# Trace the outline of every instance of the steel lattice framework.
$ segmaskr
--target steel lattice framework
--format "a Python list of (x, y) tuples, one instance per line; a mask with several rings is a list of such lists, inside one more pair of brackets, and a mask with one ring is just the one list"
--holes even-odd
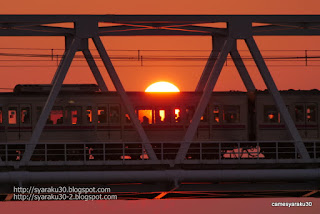
[[(16, 168), (28, 166), (30, 159), (37, 144), (51, 110), (61, 88), (66, 75), (76, 52), (81, 51), (84, 55), (101, 91), (109, 91), (105, 83), (88, 47), (88, 40), (92, 39), (115, 87), (121, 98), (138, 133), (151, 161), (158, 161), (157, 157), (146, 134), (137, 117), (117, 73), (101, 40), (100, 36), (211, 36), (213, 48), (198, 84), (195, 90), (203, 93), (195, 112), (191, 123), (182, 140), (181, 145), (172, 166), (184, 164), (184, 160), (197, 129), (201, 118), (208, 103), (228, 54), (230, 54), (242, 79), (248, 91), (256, 91), (255, 87), (237, 49), (237, 40), (245, 40), (249, 50), (269, 91), (272, 96), (279, 111), (283, 118), (286, 127), (304, 163), (313, 163), (301, 137), (289, 113), (255, 41), (253, 36), (313, 36), (320, 35), (320, 15), (0, 15), (0, 36), (65, 36), (66, 46), (64, 54), (52, 81), (53, 86), (21, 161), (16, 166)], [(130, 172), (133, 177), (140, 176), (133, 182), (140, 182), (144, 180), (157, 181), (170, 180), (171, 184), (167, 187), (161, 187), (154, 192), (164, 192), (156, 197), (160, 198), (180, 188), (180, 191), (189, 191), (189, 197), (197, 197), (191, 192), (198, 187), (190, 186), (179, 187), (179, 176), (185, 176), (187, 181), (202, 181), (217, 180), (212, 178), (218, 177), (220, 181), (237, 181), (232, 176), (244, 176), (242, 180), (248, 181), (250, 176), (254, 175), (254, 170), (226, 172), (211, 171), (195, 173), (177, 170), (179, 171), (145, 172)], [(319, 168), (311, 170), (290, 171), (287, 177), (277, 177), (275, 170), (265, 171), (260, 175), (271, 175), (270, 180), (283, 179), (302, 182), (303, 178), (288, 179), (304, 172), (309, 173), (308, 181), (314, 181), (319, 179)], [(37, 177), (30, 172), (17, 171), (12, 173), (20, 178), (19, 182), (36, 182), (40, 179), (47, 179), (51, 176), (63, 183), (60, 178), (67, 175), (66, 172), (58, 172), (54, 175), (50, 172), (42, 174)], [(97, 172), (91, 182), (102, 182), (99, 176), (112, 178), (111, 180), (123, 179), (123, 175), (116, 172), (105, 172), (101, 174)], [(302, 195), (310, 196), (319, 190), (318, 184), (303, 183), (299, 191), (313, 191)], [(212, 191), (226, 191), (226, 187), (214, 186), (199, 187), (201, 192)], [(247, 190), (252, 192), (256, 188), (257, 192), (265, 192), (269, 187), (265, 185), (256, 186), (252, 184)], [(284, 187), (275, 188), (275, 190), (288, 191), (297, 190), (291, 183)], [(242, 184), (227, 188), (240, 192), (246, 192), (246, 188)], [(2, 182), (8, 182), (13, 175), (1, 172)], [(81, 175), (77, 172), (73, 173), (69, 172), (68, 176), (78, 182)], [(225, 23), (227, 27), (209, 27), (213, 23)], [(70, 28), (56, 26), (74, 22), (74, 27)], [(252, 177), (258, 181), (266, 181), (261, 177)], [(167, 172), (171, 176), (165, 176)], [(26, 179), (22, 178), (26, 174)]]

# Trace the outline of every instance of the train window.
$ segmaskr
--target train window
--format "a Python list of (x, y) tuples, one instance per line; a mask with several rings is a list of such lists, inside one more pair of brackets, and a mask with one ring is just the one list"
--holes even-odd
[(87, 121), (85, 122), (89, 123), (92, 123), (92, 107), (90, 106), (89, 105), (86, 109), (86, 115)]
[(191, 107), (187, 107), (186, 110), (186, 115), (187, 121), (191, 123), (195, 110), (195, 109), (192, 105)]
[(66, 107), (66, 113), (67, 119), (66, 117), (67, 123), (71, 124), (70, 123), (74, 125), (82, 123), (81, 122), (81, 107), (79, 106), (70, 106)]
[(20, 119), (21, 117), (21, 123), (24, 124), (30, 124), (31, 120), (31, 114), (30, 107), (22, 107), (21, 110)]
[(158, 108), (154, 111), (155, 119), (155, 123), (159, 123), (158, 124), (170, 122), (170, 113), (169, 108)]
[(98, 123), (107, 123), (107, 108), (105, 107), (100, 106), (102, 107), (98, 107)]
[(181, 121), (181, 112), (180, 108), (175, 108), (174, 111), (174, 116), (175, 114), (174, 118), (174, 122), (176, 123), (180, 123)]
[(306, 118), (307, 122), (316, 122), (316, 118), (317, 106), (313, 104), (310, 104), (306, 106)]
[(63, 118), (64, 120), (63, 111), (63, 107), (58, 106), (54, 106), (51, 111), (48, 119), (47, 120), (47, 124), (63, 124)]
[(120, 107), (117, 105), (110, 105), (109, 110), (110, 113), (109, 118), (110, 123), (119, 123), (120, 121)]
[(152, 124), (153, 121), (152, 120), (153, 116), (152, 118), (153, 115), (152, 114), (153, 110), (151, 109), (141, 109), (137, 110), (139, 121), (140, 119), (141, 124)]
[(214, 106), (213, 109), (213, 122), (215, 123), (219, 123), (220, 121), (220, 110), (219, 106)]
[(296, 105), (295, 108), (295, 118), (296, 122), (303, 122), (305, 121), (305, 117), (304, 113), (305, 115), (304, 105)]
[(200, 120), (202, 122), (208, 122), (208, 108), (206, 108), (204, 113)]
[(166, 110), (162, 109), (161, 110), (157, 110), (155, 111), (155, 115), (156, 123), (163, 123), (165, 121), (166, 117)]
[(129, 115), (130, 114), (125, 114), (125, 119), (126, 123), (131, 123), (131, 119)]
[(8, 120), (9, 124), (17, 124), (17, 107), (9, 107), (8, 112)]
[(240, 106), (236, 105), (225, 105), (223, 109), (223, 116), (224, 122), (229, 123), (235, 123), (240, 122)]
[(0, 107), (0, 124), (4, 123), (3, 122), (3, 116), (2, 107)]
[(267, 105), (265, 106), (264, 107), (264, 122), (269, 123), (280, 123), (280, 114), (277, 109), (276, 106), (272, 105)]

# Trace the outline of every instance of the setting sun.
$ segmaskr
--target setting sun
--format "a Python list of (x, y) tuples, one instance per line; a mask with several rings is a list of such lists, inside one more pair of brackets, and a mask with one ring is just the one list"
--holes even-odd
[(176, 86), (171, 83), (167, 82), (157, 82), (152, 84), (144, 91), (147, 92), (180, 92), (180, 91)]

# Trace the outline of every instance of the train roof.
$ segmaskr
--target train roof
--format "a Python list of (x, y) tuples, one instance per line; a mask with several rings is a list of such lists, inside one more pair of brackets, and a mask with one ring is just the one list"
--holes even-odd
[[(320, 95), (320, 91), (318, 89), (304, 90), (298, 90), (291, 89), (287, 90), (280, 90), (281, 95), (282, 94), (289, 95)], [(262, 90), (264, 91), (259, 90), (258, 89), (257, 94), (263, 94), (268, 95), (269, 93), (269, 91), (267, 90)]]
[[(103, 95), (114, 96), (118, 96), (118, 93), (116, 91), (100, 92), (98, 85), (94, 84), (63, 84), (62, 89), (61, 87), (60, 95), (96, 95), (98, 96)], [(52, 86), (51, 84), (17, 84), (12, 92), (0, 92), (0, 96), (10, 96), (14, 95), (18, 96), (21, 95), (34, 96), (45, 95), (49, 94)], [(203, 92), (185, 91), (177, 93), (166, 92), (156, 93), (158, 92), (152, 93), (140, 92), (134, 91), (127, 91), (127, 93), (133, 96), (141, 96), (145, 95), (148, 96), (152, 94), (152, 96), (161, 96), (165, 95), (170, 96), (175, 96), (178, 94), (184, 96), (196, 95), (200, 96)], [(288, 90), (281, 90), (279, 93), (289, 95), (320, 95), (320, 91), (316, 89), (308, 90), (296, 90), (290, 89)], [(215, 91), (212, 93), (219, 95), (236, 95), (245, 94), (248, 92), (240, 91), (234, 91)], [(268, 90), (257, 90), (255, 93), (259, 95), (265, 95), (269, 94)]]
[[(52, 85), (50, 84), (19, 84), (15, 86), (13, 92), (16, 93), (45, 93), (49, 93), (52, 87)], [(83, 91), (90, 92), (95, 92), (99, 91), (99, 89), (98, 85), (94, 84), (63, 84), (62, 89), (61, 87), (61, 92), (79, 92)]]
[[(86, 95), (99, 95), (118, 96), (118, 93), (116, 91), (100, 92), (98, 85), (94, 84), (63, 84), (63, 85), (60, 91), (60, 96), (61, 94)], [(49, 94), (51, 89), (52, 85), (48, 84), (20, 84), (15, 86), (13, 92), (0, 92), (0, 95), (18, 95), (16, 96), (23, 95), (44, 95)], [(128, 94), (133, 95), (142, 96), (143, 94), (147, 96), (151, 94), (153, 96), (164, 96), (162, 95), (174, 96), (178, 94), (187, 96), (192, 94), (193, 95), (199, 95), (203, 94), (200, 92), (186, 91), (177, 93), (167, 92), (162, 92), (158, 93), (156, 92), (152, 93), (148, 93), (141, 91), (127, 91)], [(246, 92), (240, 91), (220, 91), (212, 93), (223, 95), (227, 95), (246, 94)]]

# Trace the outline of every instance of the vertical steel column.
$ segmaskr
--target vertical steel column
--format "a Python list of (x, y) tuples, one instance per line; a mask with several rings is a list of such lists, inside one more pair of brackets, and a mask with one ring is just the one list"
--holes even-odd
[(78, 49), (81, 39), (76, 37), (75, 36), (70, 47), (68, 50), (65, 50), (65, 57), (60, 61), (60, 65), (59, 65), (55, 75), (56, 79), (54, 82), (53, 87), (52, 87), (48, 98), (33, 132), (29, 143), (26, 149), (22, 159), (19, 164), (22, 165), (29, 161), (36, 146), (38, 142), (51, 110), (54, 104), (56, 98), (61, 88), (66, 75), (74, 57), (76, 52), (78, 51)]
[(200, 122), (200, 119), (204, 112), (209, 102), (213, 90), (220, 74), (223, 66), (227, 57), (227, 56), (232, 49), (234, 45), (235, 41), (236, 40), (230, 37), (225, 41), (225, 42), (221, 52), (218, 57), (216, 62), (214, 65), (213, 69), (210, 74), (209, 78), (203, 92), (203, 94), (198, 105), (191, 122), (187, 130), (184, 138), (184, 142), (182, 142), (175, 160), (175, 163), (178, 163), (184, 159), (189, 148), (191, 141), (192, 141), (195, 134), (198, 126)]
[(132, 104), (129, 99), (115, 70), (109, 57), (99, 36), (95, 36), (94, 38), (93, 36), (93, 41), (107, 70), (110, 77), (115, 87), (128, 111), (130, 118), (139, 134), (141, 139), (144, 144), (148, 154), (151, 160), (157, 160), (157, 158), (148, 138), (136, 115)]
[(99, 70), (91, 53), (89, 49), (86, 49), (82, 51), (85, 58), (89, 66), (96, 81), (99, 87), (102, 92), (107, 92), (108, 90), (108, 89)]
[(253, 37), (252, 36), (245, 39), (246, 43), (255, 62), (264, 81), (276, 104), (277, 108), (284, 120), (284, 122), (289, 133), (295, 142), (296, 145), (299, 151), (299, 152), (303, 159), (310, 159), (310, 157), (308, 153), (300, 135), (296, 127), (294, 122), (291, 117), (285, 104), (270, 73), (266, 64)]
[(226, 38), (227, 37), (216, 36), (214, 37), (212, 37), (212, 50), (209, 57), (205, 67), (203, 71), (197, 86), (195, 91), (198, 92), (202, 92), (204, 89), (209, 77), (217, 58), (225, 42)]
[(235, 49), (230, 52), (230, 54), (235, 65), (244, 84), (248, 92), (252, 92), (256, 90), (255, 86), (247, 70), (239, 53), (237, 49), (237, 47), (235, 47)]

